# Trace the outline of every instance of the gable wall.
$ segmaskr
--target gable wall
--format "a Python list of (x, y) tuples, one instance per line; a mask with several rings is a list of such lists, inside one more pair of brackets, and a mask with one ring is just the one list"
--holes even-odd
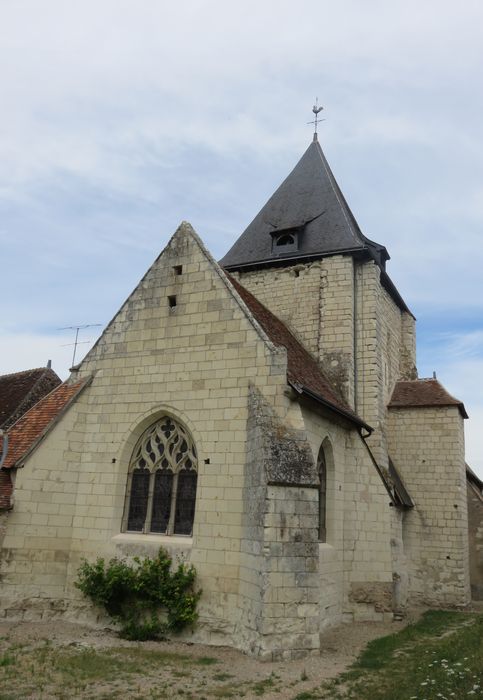
[[(264, 342), (191, 235), (176, 236), (81, 365), (77, 376), (95, 375), (91, 384), (18, 473), (16, 503), (4, 544), (4, 584), (2, 596), (14, 602), (31, 596), (64, 602), (76, 616), (80, 609), (89, 608), (72, 584), (81, 558), (153, 552), (162, 544), (196, 564), (200, 585), (205, 591), (201, 603), (198, 633), (205, 642), (238, 644), (235, 634), (239, 626), (240, 558), (246, 451), (246, 429), (249, 386), (254, 383), (276, 408), (283, 409), (286, 384), (286, 355)], [(193, 538), (133, 535), (120, 533), (129, 460), (135, 442), (144, 429), (165, 411), (184, 422), (194, 437), (199, 459), (199, 482)], [(178, 295), (176, 311), (169, 311), (167, 295)], [(182, 264), (183, 274), (176, 277), (172, 266)]]

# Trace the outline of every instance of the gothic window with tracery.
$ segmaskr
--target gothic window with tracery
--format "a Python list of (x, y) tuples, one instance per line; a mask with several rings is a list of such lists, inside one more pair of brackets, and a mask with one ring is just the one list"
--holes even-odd
[(191, 535), (194, 521), (197, 480), (197, 458), (196, 449), (192, 439), (186, 428), (170, 416), (164, 416), (145, 431), (136, 445), (130, 462), (124, 524), (124, 529), (129, 532), (135, 532), (183, 535)]

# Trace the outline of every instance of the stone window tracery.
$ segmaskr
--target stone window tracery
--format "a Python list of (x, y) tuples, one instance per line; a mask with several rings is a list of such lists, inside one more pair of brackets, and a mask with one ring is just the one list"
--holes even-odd
[(145, 431), (136, 444), (129, 466), (128, 484), (123, 529), (128, 532), (137, 532), (176, 535), (191, 535), (194, 520), (197, 480), (197, 455), (195, 446), (189, 433), (184, 426), (170, 416), (165, 415)]

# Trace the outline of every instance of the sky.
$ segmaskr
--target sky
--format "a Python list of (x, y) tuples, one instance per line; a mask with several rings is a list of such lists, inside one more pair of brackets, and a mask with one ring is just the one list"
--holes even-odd
[(215, 257), (220, 259), (299, 159), (312, 139), (311, 110), (316, 95), (324, 108), (318, 138), (363, 233), (389, 248), (388, 272), (418, 320), (418, 375), (438, 377), (448, 390), (464, 402), (471, 419), (466, 422), (467, 461), (483, 478), (483, 92), (483, 3), (476, 1), (419, 0), (255, 1), (187, 0), (177, 4), (160, 0), (0, 0), (0, 241), (1, 259), (0, 374), (43, 365), (49, 360), (64, 379), (72, 360), (74, 330), (58, 330), (82, 324), (102, 324), (80, 331), (79, 361), (183, 220), (190, 221)]

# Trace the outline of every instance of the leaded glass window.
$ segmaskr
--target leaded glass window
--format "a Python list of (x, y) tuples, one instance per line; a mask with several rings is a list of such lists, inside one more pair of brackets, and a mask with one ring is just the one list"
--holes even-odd
[(145, 431), (136, 445), (129, 467), (128, 487), (124, 520), (124, 529), (131, 532), (191, 535), (194, 521), (197, 480), (197, 458), (196, 449), (192, 439), (186, 428), (170, 416), (164, 416)]

